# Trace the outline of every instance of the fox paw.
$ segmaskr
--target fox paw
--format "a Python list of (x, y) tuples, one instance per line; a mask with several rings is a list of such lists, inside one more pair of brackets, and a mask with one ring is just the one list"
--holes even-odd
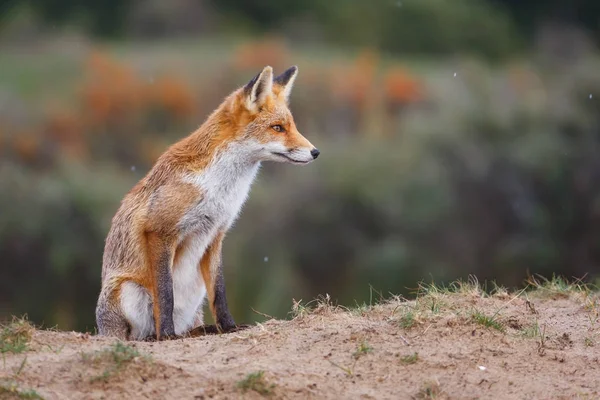
[(173, 340), (180, 339), (184, 338), (182, 336), (174, 334), (169, 334), (167, 335), (161, 335), (159, 340), (162, 341)]
[(141, 340), (143, 341), (150, 342), (163, 341), (179, 339), (183, 338), (184, 337), (179, 335), (173, 334), (164, 334), (160, 335), (160, 338), (157, 338), (157, 335), (151, 335)]

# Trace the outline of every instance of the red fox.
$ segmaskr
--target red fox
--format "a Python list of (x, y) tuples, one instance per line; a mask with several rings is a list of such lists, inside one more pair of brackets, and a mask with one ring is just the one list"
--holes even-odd
[(293, 66), (274, 79), (272, 67), (267, 66), (248, 83), (231, 93), (196, 131), (172, 145), (162, 154), (147, 175), (126, 195), (113, 219), (104, 248), (101, 289), (96, 309), (96, 319), (99, 335), (116, 337), (125, 340), (141, 340), (151, 336), (160, 339), (180, 336), (203, 323), (203, 304), (206, 296), (218, 330), (223, 333), (234, 329), (236, 325), (228, 309), (221, 261), (222, 241), (238, 216), (262, 162), (269, 161), (308, 164), (321, 154), (297, 129), (288, 105), (290, 93), (299, 69)]

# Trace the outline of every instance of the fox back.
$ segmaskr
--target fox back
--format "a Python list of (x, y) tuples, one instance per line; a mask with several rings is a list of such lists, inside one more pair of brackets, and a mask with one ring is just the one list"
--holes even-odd
[(269, 161), (306, 164), (317, 158), (319, 151), (299, 133), (288, 106), (289, 98), (298, 70), (295, 66), (273, 79), (272, 67), (267, 66), (247, 84), (230, 94), (196, 131), (173, 145), (162, 154), (148, 174), (125, 196), (114, 218), (106, 240), (102, 271), (102, 285), (96, 311), (99, 334), (139, 340), (155, 334), (157, 338), (183, 335), (191, 329), (203, 324), (203, 302), (206, 296), (218, 329), (222, 331), (232, 330), (236, 326), (228, 310), (221, 261), (222, 241), (238, 216), (262, 162)]

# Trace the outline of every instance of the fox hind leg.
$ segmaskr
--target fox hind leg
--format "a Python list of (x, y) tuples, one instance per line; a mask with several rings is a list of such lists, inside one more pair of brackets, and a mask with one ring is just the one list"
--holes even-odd
[[(131, 328), (122, 312), (119, 304), (111, 301), (111, 296), (105, 295), (101, 295), (96, 308), (96, 322), (98, 330), (98, 334), (101, 336), (111, 336), (123, 340), (127, 340), (129, 339)], [(118, 296), (112, 296), (113, 299)]]

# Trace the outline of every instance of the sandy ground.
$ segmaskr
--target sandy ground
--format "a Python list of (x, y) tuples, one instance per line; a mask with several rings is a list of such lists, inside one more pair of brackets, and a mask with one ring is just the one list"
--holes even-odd
[(234, 399), (238, 398), (325, 399), (578, 399), (600, 399), (600, 335), (598, 314), (600, 303), (597, 295), (581, 293), (548, 293), (483, 296), (476, 291), (453, 294), (431, 293), (409, 302), (396, 299), (375, 306), (349, 310), (332, 306), (326, 302), (315, 303), (311, 309), (298, 306), (294, 320), (269, 320), (238, 332), (156, 342), (128, 342), (118, 347), (114, 340), (72, 332), (34, 331), (27, 351), (18, 354), (6, 353), (0, 369), (0, 398), (91, 399)]

